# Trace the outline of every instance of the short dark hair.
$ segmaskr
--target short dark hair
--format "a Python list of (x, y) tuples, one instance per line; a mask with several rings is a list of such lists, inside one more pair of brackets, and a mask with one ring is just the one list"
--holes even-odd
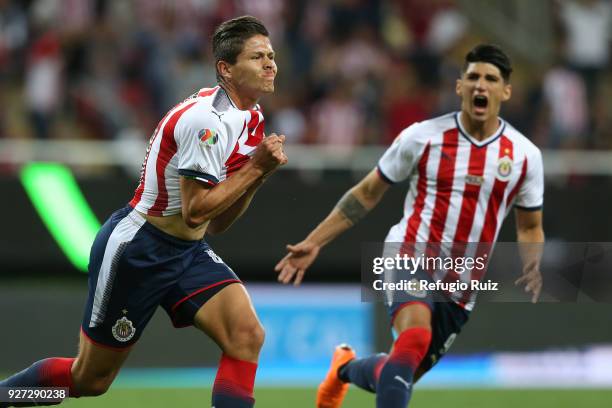
[(469, 64), (479, 62), (489, 63), (496, 66), (499, 70), (504, 80), (508, 82), (513, 69), (512, 68), (510, 59), (506, 53), (501, 48), (496, 45), (488, 44), (480, 44), (466, 54), (463, 70), (464, 73), (466, 71)]
[[(246, 15), (229, 20), (224, 22), (217, 27), (213, 35), (212, 44), (212, 49), (215, 62), (215, 68), (219, 61), (225, 61), (231, 64), (235, 64), (238, 56), (241, 52), (246, 41), (253, 36), (260, 34), (269, 37), (269, 32), (261, 21), (254, 17)], [(219, 72), (217, 76), (219, 80)]]

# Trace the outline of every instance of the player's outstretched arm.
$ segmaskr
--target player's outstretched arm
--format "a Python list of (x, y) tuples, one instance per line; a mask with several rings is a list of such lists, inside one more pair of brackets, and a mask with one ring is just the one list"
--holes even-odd
[(526, 293), (532, 292), (532, 303), (537, 302), (542, 288), (542, 278), (540, 270), (540, 266), (545, 238), (542, 223), (542, 210), (532, 211), (522, 210), (517, 208), (515, 212), (517, 232), (517, 240), (519, 244), (520, 253), (523, 265), (523, 272), (521, 277), (515, 281), (515, 285), (524, 284)]
[(272, 134), (264, 139), (257, 148), (252, 159), (230, 178), (210, 188), (197, 181), (182, 177), (180, 182), (182, 203), (182, 213), (184, 221), (189, 227), (194, 228), (215, 218), (227, 210), (242, 196), (246, 193), (249, 188), (287, 162), (287, 158), (282, 149), (285, 138), (284, 135), (279, 136)]
[(293, 281), (295, 285), (300, 285), (305, 272), (315, 260), (321, 248), (333, 240), (342, 233), (358, 222), (372, 209), (378, 204), (389, 186), (379, 175), (376, 169), (371, 172), (355, 186), (345, 193), (328, 216), (300, 243), (293, 245), (287, 245), (288, 254), (276, 265), (275, 269), (279, 274), (278, 279), (282, 284), (287, 284)]

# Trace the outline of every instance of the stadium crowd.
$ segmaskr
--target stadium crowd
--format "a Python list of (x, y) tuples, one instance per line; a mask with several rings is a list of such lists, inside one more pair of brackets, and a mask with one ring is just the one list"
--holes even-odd
[[(73, 138), (96, 139), (147, 138), (165, 111), (198, 89), (217, 83), (208, 40), (216, 24), (235, 15), (253, 14), (269, 26), (279, 65), (276, 94), (263, 101), (268, 130), (287, 134), (288, 143), (344, 145), (389, 144), (400, 130), (412, 123), (458, 107), (458, 99), (452, 90), (465, 52), (482, 39), (505, 45), (502, 38), (490, 38), (462, 9), (460, 0), (175, 0), (0, 0), (0, 138)], [(605, 0), (549, 1), (554, 52), (545, 65), (516, 57), (512, 99), (501, 114), (543, 148), (612, 149), (612, 110), (606, 102), (612, 98), (611, 46), (612, 32), (612, 4)]]

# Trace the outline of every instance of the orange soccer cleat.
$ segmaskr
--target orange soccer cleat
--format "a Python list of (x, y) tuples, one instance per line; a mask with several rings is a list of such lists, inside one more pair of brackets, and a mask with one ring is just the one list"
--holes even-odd
[(338, 369), (356, 357), (354, 350), (348, 344), (342, 344), (337, 346), (332, 357), (330, 368), (325, 378), (318, 388), (316, 402), (316, 408), (340, 408), (349, 387), (349, 383), (342, 382), (338, 376)]

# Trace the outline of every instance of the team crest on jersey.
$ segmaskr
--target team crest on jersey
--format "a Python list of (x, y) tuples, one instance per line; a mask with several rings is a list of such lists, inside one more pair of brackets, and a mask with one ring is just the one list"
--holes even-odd
[(200, 140), (200, 144), (207, 146), (211, 146), (217, 143), (219, 138), (219, 137), (216, 131), (212, 129), (206, 129), (201, 129), (198, 133), (198, 137)]
[(508, 156), (504, 156), (498, 160), (497, 173), (497, 178), (503, 181), (508, 181), (512, 172), (513, 163), (512, 159)]
[(112, 328), (112, 334), (116, 340), (122, 342), (126, 342), (133, 338), (136, 331), (135, 327), (134, 327), (132, 322), (125, 317), (121, 317), (123, 318), (117, 320), (115, 324)]

